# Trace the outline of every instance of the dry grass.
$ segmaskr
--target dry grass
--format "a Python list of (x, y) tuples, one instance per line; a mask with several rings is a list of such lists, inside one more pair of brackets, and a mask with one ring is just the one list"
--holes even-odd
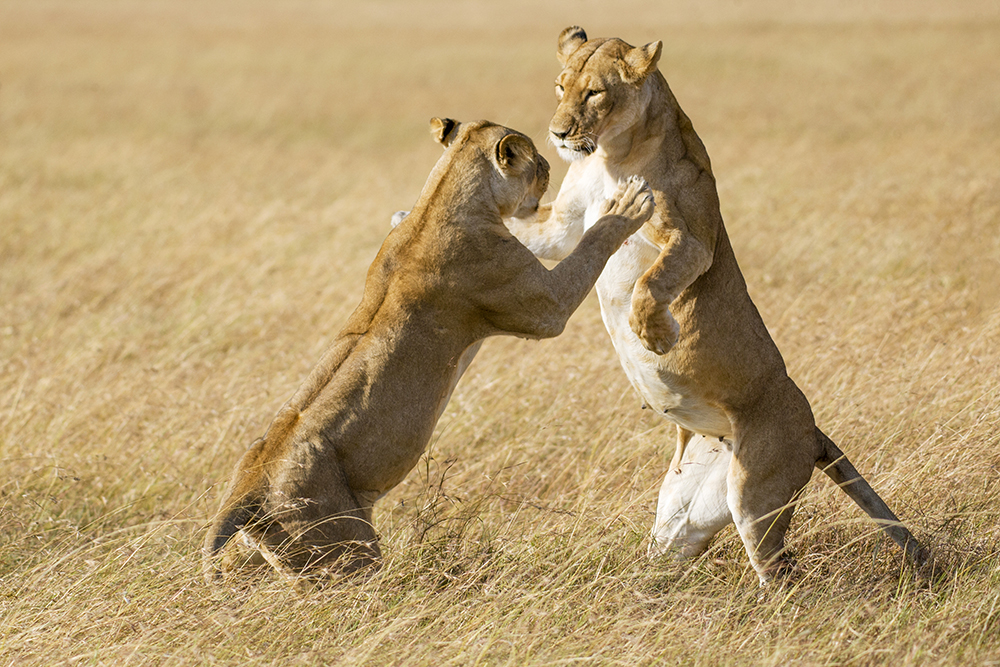
[[(535, 3), (423, 2), (294, 2), (0, 1), (0, 664), (492, 665), (571, 664), (998, 664), (1000, 649), (1000, 17), (996, 2), (793, 2), (637, 3), (633, 13), (614, 3)], [(461, 384), (420, 467), (376, 508), (387, 559), (373, 576), (301, 594), (266, 574), (211, 591), (199, 578), (197, 547), (230, 467), (303, 377), (359, 300), (364, 276), (396, 210), (410, 206), (438, 152), (425, 131), (428, 117), (489, 118), (525, 130), (541, 144), (552, 105), (555, 35), (569, 23), (634, 42), (665, 40), (662, 68), (714, 157), (726, 219), (754, 298), (821, 423), (946, 567), (943, 578), (921, 587), (900, 567), (900, 556), (825, 479), (813, 481), (789, 537), (804, 572), (796, 585), (761, 599), (733, 531), (726, 531), (706, 556), (688, 564), (645, 561), (643, 544), (672, 442), (667, 424), (642, 411), (618, 366), (591, 298), (561, 337), (551, 341), (491, 340)]]

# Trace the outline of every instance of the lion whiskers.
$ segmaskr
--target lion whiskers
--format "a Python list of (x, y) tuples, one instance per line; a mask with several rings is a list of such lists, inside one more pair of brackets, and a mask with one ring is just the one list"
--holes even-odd
[(581, 160), (587, 157), (595, 152), (597, 148), (597, 137), (592, 133), (586, 133), (574, 138), (571, 140), (562, 139), (556, 140), (550, 132), (547, 138), (549, 143), (555, 147), (558, 153), (563, 160), (569, 162)]

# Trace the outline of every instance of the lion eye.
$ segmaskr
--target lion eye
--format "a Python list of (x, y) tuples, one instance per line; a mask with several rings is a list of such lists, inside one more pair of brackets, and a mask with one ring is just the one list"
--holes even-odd
[(563, 96), (564, 92), (564, 88), (562, 85), (556, 84), (555, 89), (555, 91), (557, 99), (561, 99)]
[(585, 100), (589, 101), (597, 98), (603, 95), (604, 91), (598, 90), (587, 90), (585, 94)]

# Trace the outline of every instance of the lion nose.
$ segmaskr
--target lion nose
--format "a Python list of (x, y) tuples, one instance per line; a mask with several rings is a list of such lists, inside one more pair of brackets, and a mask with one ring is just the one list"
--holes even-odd
[(551, 134), (555, 137), (560, 140), (565, 139), (569, 132), (568, 130), (559, 131), (550, 129)]

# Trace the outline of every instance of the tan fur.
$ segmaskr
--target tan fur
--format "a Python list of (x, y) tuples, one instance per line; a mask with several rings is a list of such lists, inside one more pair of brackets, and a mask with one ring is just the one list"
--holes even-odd
[[(508, 222), (511, 230), (529, 248), (542, 258), (559, 259), (572, 249), (594, 220), (593, 205), (604, 197), (609, 185), (629, 176), (641, 175), (654, 191), (657, 207), (655, 216), (612, 257), (597, 284), (603, 316), (625, 370), (644, 402), (679, 425), (678, 446), (665, 486), (684, 486), (682, 456), (692, 433), (732, 443), (732, 457), (696, 454), (714, 465), (727, 465), (728, 505), (754, 567), (764, 582), (782, 567), (780, 558), (794, 498), (809, 479), (814, 466), (821, 466), (904, 547), (911, 560), (921, 562), (925, 556), (914, 539), (832, 443), (816, 427), (808, 401), (786, 373), (783, 360), (751, 300), (724, 227), (710, 161), (703, 144), (657, 68), (662, 43), (633, 47), (618, 39), (590, 39), (575, 25), (560, 34), (557, 55), (563, 67), (555, 83), (558, 105), (550, 123), (550, 139), (571, 166), (554, 203), (532, 216)], [(656, 551), (682, 545), (675, 533), (654, 535)], [(687, 507), (691, 490), (682, 501), (670, 505)], [(658, 516), (658, 526), (673, 519)]]
[(501, 333), (540, 339), (558, 335), (593, 285), (610, 254), (651, 216), (654, 201), (640, 178), (628, 181), (602, 207), (603, 216), (569, 257), (548, 271), (504, 226), (502, 217), (533, 212), (548, 183), (548, 165), (525, 135), (485, 121), (466, 124), (434, 118), (431, 131), (447, 148), (431, 173), (412, 213), (389, 234), (368, 272), (362, 301), (308, 378), (277, 415), (263, 438), (253, 444), (234, 470), (229, 493), (205, 541), (206, 573), (215, 575), (215, 557), (235, 533), (242, 530), (267, 558), (297, 573), (331, 565), (349, 571), (373, 562), (380, 554), (372, 521), (372, 504), (405, 477), (419, 459), (459, 377), (483, 338)]

